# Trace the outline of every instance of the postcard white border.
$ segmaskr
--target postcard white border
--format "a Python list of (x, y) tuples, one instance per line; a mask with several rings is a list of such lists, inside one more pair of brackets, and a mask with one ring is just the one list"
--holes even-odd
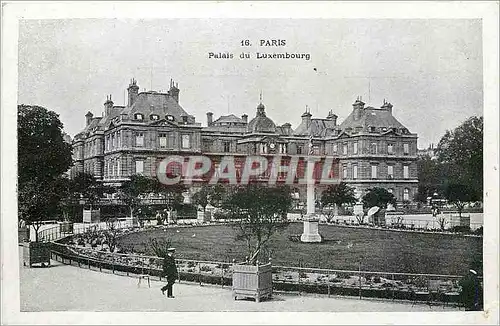
[[(499, 272), (498, 249), (498, 197), (498, 173), (499, 65), (498, 4), (493, 2), (307, 2), (89, 2), (2, 2), (2, 41), (1, 164), (1, 178), (2, 300), (2, 321), (7, 324), (188, 324), (342, 324), (432, 324), (438, 321), (442, 324), (498, 324), (498, 278)], [(245, 313), (236, 312), (218, 313), (149, 313), (145, 312), (117, 313), (68, 312), (52, 313), (19, 313), (19, 283), (17, 232), (13, 232), (17, 226), (16, 165), (17, 150), (16, 135), (17, 80), (17, 44), (19, 19), (109, 18), (124, 18), (401, 18), (482, 18), (483, 23), (484, 115), (485, 125), (484, 164), (485, 192), (484, 263), (486, 312), (482, 313), (349, 313), (293, 313), (287, 312)]]

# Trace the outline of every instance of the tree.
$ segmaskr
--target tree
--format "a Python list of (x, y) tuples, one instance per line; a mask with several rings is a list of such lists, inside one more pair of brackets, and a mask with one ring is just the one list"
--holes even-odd
[(118, 192), (118, 196), (128, 208), (130, 213), (130, 218), (134, 219), (133, 218), (135, 212), (141, 204), (141, 200), (140, 195), (147, 193), (152, 192), (155, 188), (153, 179), (140, 175), (132, 175), (129, 180), (125, 181), (121, 186)]
[(464, 207), (467, 202), (474, 201), (478, 200), (478, 195), (475, 189), (469, 186), (463, 184), (451, 183), (446, 183), (444, 187), (444, 194), (446, 199), (456, 207), (460, 218)]
[(56, 113), (39, 106), (23, 105), (18, 105), (18, 186), (19, 218), (35, 228), (36, 240), (38, 242), (38, 232), (42, 221), (53, 218), (56, 213), (64, 192), (64, 181), (61, 177), (63, 173), (67, 171), (72, 163), (72, 154), (71, 145), (65, 142), (63, 136), (63, 125)]
[(251, 264), (255, 264), (260, 252), (264, 250), (272, 235), (288, 225), (287, 216), (288, 211), (291, 207), (292, 203), (290, 188), (286, 186), (268, 187), (256, 184), (251, 184), (246, 186), (238, 187), (224, 200), (223, 207), (228, 210), (230, 217), (235, 220), (234, 226), (237, 231), (236, 240), (245, 240), (247, 245), (248, 261)]
[(384, 188), (373, 187), (375, 188), (369, 188), (367, 193), (362, 197), (363, 207), (367, 208), (375, 206), (378, 206), (382, 208), (387, 208), (387, 204), (396, 205), (396, 200), (393, 194), (389, 192)]
[(92, 207), (99, 203), (100, 199), (105, 195), (103, 194), (110, 191), (110, 187), (104, 185), (101, 182), (97, 181), (93, 175), (88, 173), (79, 173), (71, 180), (70, 187), (70, 196), (74, 199), (78, 200), (83, 199)]
[(205, 213), (207, 205), (209, 204), (215, 207), (219, 207), (225, 192), (223, 186), (217, 185), (211, 186), (203, 185), (200, 190), (193, 195), (192, 199), (193, 203), (202, 207)]
[(446, 166), (438, 160), (426, 155), (427, 156), (421, 157), (417, 160), (418, 180), (419, 180), (418, 191), (414, 199), (417, 201), (424, 203), (426, 202), (428, 196), (432, 196), (435, 192), (439, 192), (441, 190), (442, 186), (446, 179)]
[(467, 192), (474, 192), (474, 197), (478, 198), (482, 198), (483, 184), (483, 117), (478, 117), (474, 116), (469, 118), (463, 123), (452, 131), (448, 130), (439, 142), (436, 151), (439, 161), (444, 165), (448, 183), (466, 185), (470, 188)]
[(343, 182), (335, 185), (330, 185), (322, 194), (321, 199), (321, 203), (323, 208), (330, 207), (329, 213), (327, 219), (330, 221), (333, 216), (331, 208), (335, 206), (340, 206), (343, 204), (352, 204), (357, 201), (354, 193), (354, 189)]

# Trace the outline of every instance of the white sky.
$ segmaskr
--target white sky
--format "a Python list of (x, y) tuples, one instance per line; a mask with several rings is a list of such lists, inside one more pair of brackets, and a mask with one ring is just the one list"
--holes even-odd
[[(330, 109), (343, 121), (352, 110), (351, 105), (357, 96), (362, 96), (367, 105), (381, 107), (384, 98), (392, 103), (394, 116), (419, 137), (418, 148), (425, 148), (431, 143), (437, 143), (446, 130), (454, 128), (471, 115), (483, 115), (481, 20), (401, 19), (206, 19), (161, 19), (155, 20), (91, 19), (43, 20), (21, 21), (19, 28), (19, 84), (18, 103), (41, 105), (59, 113), (66, 132), (73, 136), (84, 127), (87, 110), (100, 116), (107, 94), (112, 94), (115, 105), (124, 105), (125, 90), (131, 78), (136, 78), (141, 91), (145, 88), (157, 90), (168, 90), (170, 77), (179, 83), (181, 105), (205, 125), (207, 111), (213, 111), (215, 118), (230, 111), (238, 116), (246, 113), (253, 118), (261, 89), (267, 114), (276, 124), (291, 123), (295, 129), (307, 104), (314, 117), (325, 117)], [(311, 60), (241, 60), (237, 57), (244, 50), (251, 52), (270, 52), (311, 53)], [(274, 48), (258, 47), (259, 39), (286, 39), (286, 46)], [(208, 59), (208, 52), (227, 52), (234, 53), (235, 59)], [(254, 46), (243, 48), (239, 43), (248, 38)], [(150, 66), (154, 67), (151, 81)], [(368, 76), (372, 76), (369, 90)]]

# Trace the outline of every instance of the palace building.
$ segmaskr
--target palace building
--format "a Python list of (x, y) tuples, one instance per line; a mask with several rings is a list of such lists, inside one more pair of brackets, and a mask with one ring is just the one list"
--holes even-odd
[[(335, 159), (338, 178), (355, 188), (356, 194), (360, 197), (370, 187), (384, 187), (394, 194), (399, 202), (412, 201), (417, 191), (417, 135), (412, 133), (393, 116), (393, 106), (385, 101), (380, 108), (366, 106), (359, 97), (354, 103), (351, 114), (341, 123), (337, 123), (337, 115), (330, 111), (326, 118), (315, 118), (306, 110), (301, 116), (302, 122), (294, 129), (289, 122), (278, 126), (269, 116), (263, 103), (258, 104), (252, 118), (245, 114), (240, 117), (231, 114), (215, 118), (212, 112), (207, 112), (207, 126), (203, 126), (179, 104), (180, 92), (178, 85), (171, 80), (168, 92), (145, 91), (140, 93), (136, 80), (132, 79), (128, 88), (128, 102), (126, 106), (115, 106), (109, 94), (104, 104), (104, 115), (98, 118), (89, 112), (85, 115), (86, 127), (72, 139), (74, 164), (71, 175), (81, 172), (90, 173), (106, 184), (118, 185), (135, 173), (153, 177), (160, 161), (170, 155), (190, 156), (195, 155), (209, 156), (213, 162), (219, 162), (222, 157), (229, 155), (241, 158), (251, 155), (280, 156), (288, 159), (307, 156), (312, 142), (312, 155)], [(305, 196), (305, 185), (296, 185), (299, 192)], [(317, 186), (316, 197), (326, 186)], [(194, 190), (200, 183), (193, 183)]]

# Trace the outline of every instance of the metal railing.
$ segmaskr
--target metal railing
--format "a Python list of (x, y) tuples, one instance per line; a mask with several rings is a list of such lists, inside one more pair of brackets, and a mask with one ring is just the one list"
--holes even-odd
[[(317, 293), (329, 295), (354, 296), (361, 298), (369, 297), (443, 304), (459, 304), (460, 290), (458, 282), (462, 276), (455, 275), (423, 274), (341, 270), (282, 266), (273, 266), (273, 288), (278, 291), (305, 293)], [(65, 264), (121, 275), (140, 277), (147, 275), (150, 279), (162, 281), (163, 258), (151, 256), (132, 254), (124, 254), (95, 250), (91, 248), (52, 243), (52, 258)], [(224, 261), (207, 261), (184, 259), (176, 259), (179, 272), (179, 281), (195, 282), (200, 285), (207, 284), (215, 284), (223, 287), (232, 285), (232, 262)]]

